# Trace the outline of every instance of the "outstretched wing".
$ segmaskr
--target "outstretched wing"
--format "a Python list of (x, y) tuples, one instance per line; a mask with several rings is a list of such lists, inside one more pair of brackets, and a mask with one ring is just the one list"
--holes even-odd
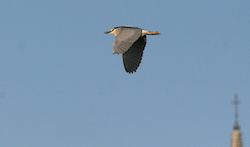
[(122, 56), (123, 56), (123, 61), (125, 70), (129, 73), (131, 73), (136, 72), (136, 71), (140, 64), (142, 59), (143, 53), (146, 43), (146, 35), (142, 36), (141, 36)]
[(138, 39), (141, 35), (142, 33), (141, 29), (137, 28), (132, 29), (130, 28), (121, 28), (121, 29), (120, 33), (116, 36), (113, 48), (113, 54), (122, 54), (128, 50)]

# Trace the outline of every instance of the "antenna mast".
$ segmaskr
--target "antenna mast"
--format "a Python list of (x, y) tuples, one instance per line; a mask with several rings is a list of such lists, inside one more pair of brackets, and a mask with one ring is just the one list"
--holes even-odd
[(239, 102), (238, 97), (238, 93), (235, 93), (234, 97), (235, 99), (233, 103), (235, 106), (235, 123), (234, 128), (235, 130), (239, 130), (240, 129), (239, 122), (238, 117), (239, 119), (238, 112), (238, 106)]

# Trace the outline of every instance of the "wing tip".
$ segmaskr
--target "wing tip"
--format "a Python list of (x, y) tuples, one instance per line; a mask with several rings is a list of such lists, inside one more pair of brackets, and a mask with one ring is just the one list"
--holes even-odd
[(126, 72), (130, 74), (134, 74), (136, 71), (137, 70), (133, 71), (130, 71), (126, 70)]

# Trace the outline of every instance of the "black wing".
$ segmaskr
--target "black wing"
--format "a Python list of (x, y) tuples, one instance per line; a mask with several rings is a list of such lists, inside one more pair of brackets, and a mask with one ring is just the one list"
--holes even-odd
[(142, 59), (143, 53), (146, 43), (146, 35), (142, 36), (127, 50), (129, 51), (127, 51), (122, 55), (123, 57), (124, 69), (125, 67), (126, 72), (131, 73), (136, 72), (136, 71), (140, 64)]

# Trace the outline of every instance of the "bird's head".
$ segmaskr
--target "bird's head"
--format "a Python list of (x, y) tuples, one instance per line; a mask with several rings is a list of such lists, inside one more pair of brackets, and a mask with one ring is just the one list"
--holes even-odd
[(117, 33), (118, 35), (120, 31), (120, 27), (116, 27), (114, 28), (113, 28), (108, 31), (104, 32), (104, 34), (114, 34), (116, 37)]

